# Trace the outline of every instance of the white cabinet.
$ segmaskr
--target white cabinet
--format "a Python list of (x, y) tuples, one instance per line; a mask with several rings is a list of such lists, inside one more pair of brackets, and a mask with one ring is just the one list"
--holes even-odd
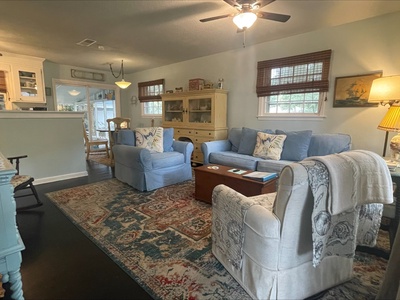
[(46, 103), (44, 88), (43, 63), (44, 59), (42, 58), (32, 57), (6, 53), (2, 52), (0, 58), (0, 71), (4, 71), (6, 78), (6, 89), (7, 101), (6, 106), (10, 106), (11, 103), (25, 102), (26, 103)]
[(161, 95), (163, 104), (162, 127), (174, 127), (174, 138), (177, 140), (190, 141), (194, 144), (194, 149), (192, 157), (192, 162), (197, 163), (203, 163), (203, 155), (201, 149), (201, 143), (209, 141), (227, 139), (227, 91), (220, 89), (212, 90), (204, 90), (167, 94)]

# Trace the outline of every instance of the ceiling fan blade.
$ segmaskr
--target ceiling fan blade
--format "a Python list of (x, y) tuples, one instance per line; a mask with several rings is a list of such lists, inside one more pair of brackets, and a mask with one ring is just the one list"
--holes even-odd
[(239, 7), (240, 9), (240, 5), (236, 2), (238, 1), (232, 0), (222, 0), (231, 6), (236, 8)]
[(270, 4), (276, 0), (258, 0), (260, 1), (256, 1), (253, 5), (253, 7), (254, 7), (258, 6), (256, 7), (261, 8), (265, 6)]
[(233, 16), (232, 14), (225, 14), (227, 15), (222, 15), (208, 18), (202, 19), (201, 18), (200, 22), (207, 22), (220, 19), (228, 17)]
[(291, 16), (287, 15), (273, 13), (265, 12), (257, 12), (257, 16), (264, 19), (273, 20), (271, 21), (285, 22), (289, 20)]

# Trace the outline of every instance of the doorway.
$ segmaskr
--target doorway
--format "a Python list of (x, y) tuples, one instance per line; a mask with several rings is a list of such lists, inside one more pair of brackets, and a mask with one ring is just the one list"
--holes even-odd
[(87, 82), (64, 80), (54, 80), (53, 82), (55, 109), (59, 111), (84, 112), (84, 123), (90, 140), (97, 138), (108, 139), (108, 129), (106, 120), (120, 115), (120, 91), (115, 85), (99, 84)]

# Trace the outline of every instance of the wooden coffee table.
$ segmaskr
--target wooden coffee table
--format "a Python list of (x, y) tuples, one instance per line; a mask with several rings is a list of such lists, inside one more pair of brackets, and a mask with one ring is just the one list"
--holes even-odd
[(227, 171), (236, 168), (212, 164), (214, 165), (205, 165), (194, 168), (195, 176), (195, 198), (208, 203), (212, 203), (212, 192), (215, 186), (219, 184), (223, 184), (232, 188), (246, 196), (253, 196), (268, 193), (275, 192), (276, 188), (277, 178), (276, 178), (263, 182), (245, 178), (241, 175), (243, 175), (254, 171), (248, 169), (247, 172), (242, 174), (237, 174)]

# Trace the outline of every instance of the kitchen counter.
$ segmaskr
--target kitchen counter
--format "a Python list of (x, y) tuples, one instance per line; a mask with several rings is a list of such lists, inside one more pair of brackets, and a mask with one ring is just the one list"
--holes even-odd
[(45, 111), (27, 111), (23, 110), (19, 111), (15, 110), (14, 111), (10, 111), (4, 110), (6, 111), (0, 111), (0, 119), (8, 119), (23, 118), (27, 119), (40, 118), (46, 119), (47, 118), (83, 118), (83, 113), (85, 112), (67, 112)]

